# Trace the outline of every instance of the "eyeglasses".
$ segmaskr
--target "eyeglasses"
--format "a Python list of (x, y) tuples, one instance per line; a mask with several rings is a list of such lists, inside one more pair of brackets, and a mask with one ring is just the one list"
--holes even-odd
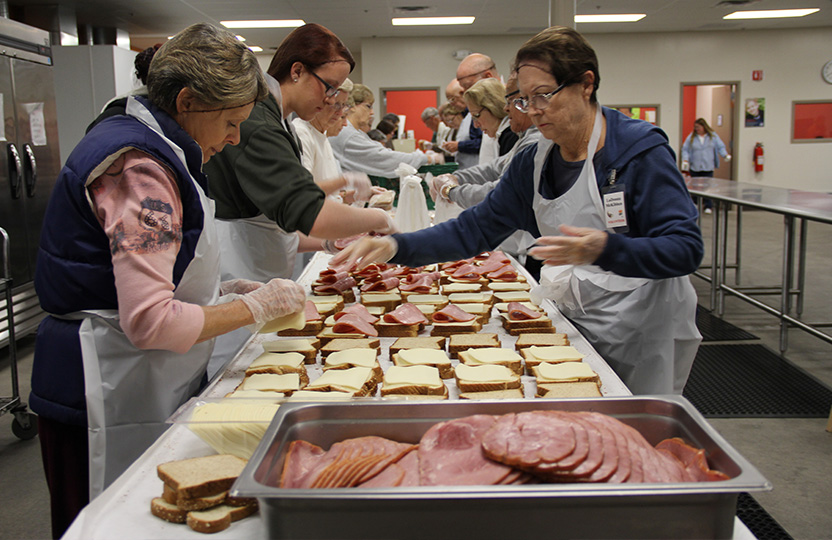
[(350, 107), (346, 102), (342, 103), (336, 103), (338, 102), (328, 105), (336, 112), (344, 110), (349, 110)]
[(462, 77), (457, 79), (457, 81), (461, 83), (461, 81), (465, 80), (470, 78), (484, 73), (490, 70), (495, 69), (496, 69), (496, 65), (492, 64), (491, 66), (487, 68), (482, 70)]
[(486, 108), (482, 108), (478, 113), (475, 113), (471, 112), (472, 117), (476, 119), (479, 119), (484, 111), (486, 110)]
[(312, 69), (307, 67), (310, 74), (323, 84), (325, 88), (325, 96), (328, 98), (334, 98), (340, 93), (340, 89), (334, 87), (317, 75)]
[(509, 93), (504, 96), (507, 102), (508, 102), (511, 97), (519, 93), (519, 89), (518, 89)]
[(531, 106), (538, 110), (543, 110), (548, 107), (550, 100), (558, 93), (570, 84), (572, 83), (572, 78), (569, 78), (551, 92), (535, 95), (530, 98), (516, 98), (513, 102), (516, 109), (527, 114)]

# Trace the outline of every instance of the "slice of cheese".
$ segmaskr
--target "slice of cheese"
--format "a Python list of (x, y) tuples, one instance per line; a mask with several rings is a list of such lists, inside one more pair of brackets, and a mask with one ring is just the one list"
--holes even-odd
[(325, 363), (325, 367), (337, 367), (347, 365), (352, 365), (356, 367), (364, 367), (371, 368), (377, 365), (377, 351), (374, 349), (364, 349), (354, 348), (330, 353), (327, 357)]
[(207, 403), (194, 409), (188, 427), (219, 454), (231, 454), (246, 460), (250, 459), (278, 409), (278, 405), (273, 403), (255, 403), (250, 401), (224, 400), (218, 403)]
[(300, 387), (300, 376), (296, 373), (282, 374), (282, 375), (267, 373), (265, 374), (253, 374), (246, 377), (241, 384), (240, 389), (245, 390), (254, 390), (278, 392), (286, 392), (298, 390)]
[(468, 313), (475, 314), (481, 314), (490, 312), (492, 306), (482, 303), (463, 303), (456, 306)]
[(490, 365), (470, 366), (463, 364), (459, 364), (455, 369), (455, 376), (460, 381), (485, 383), (490, 382), (502, 382), (511, 380), (517, 377), (509, 368), (501, 365)]
[(339, 295), (314, 295), (306, 297), (308, 301), (312, 301), (316, 306), (324, 304), (337, 304), (343, 302), (343, 297)]
[(377, 317), (381, 317), (385, 312), (385, 310), (384, 306), (368, 306), (366, 308), (369, 313)]
[(513, 350), (500, 348), (474, 348), (466, 350), (467, 355), (472, 361), (469, 365), (475, 365), (492, 364), (504, 362), (511, 362), (522, 361), (522, 357)]
[(496, 298), (501, 302), (530, 302), (530, 295), (529, 291), (509, 291), (507, 292), (498, 292), (494, 293)]
[(346, 391), (356, 392), (362, 389), (363, 385), (369, 380), (372, 375), (372, 369), (363, 367), (356, 367), (352, 368), (337, 370), (327, 370), (316, 380), (307, 386), (307, 389), (322, 388), (333, 386)]
[(312, 339), (300, 338), (298, 339), (281, 339), (272, 341), (264, 342), (263, 347), (266, 352), (280, 352), (303, 351), (308, 351), (315, 348), (311, 345)]
[(424, 315), (428, 316), (433, 314), (436, 310), (436, 304), (414, 304)]
[(349, 392), (329, 391), (325, 392), (321, 391), (316, 391), (300, 390), (295, 392), (289, 397), (288, 396), (287, 401), (331, 401), (349, 400), (353, 398), (353, 394)]
[(269, 333), (278, 332), (282, 330), (289, 329), (302, 330), (306, 324), (305, 310), (300, 310), (302, 311), (279, 317), (265, 324), (259, 331), (261, 333)]
[(430, 304), (435, 305), (440, 304), (444, 304), (448, 302), (448, 297), (443, 295), (435, 294), (416, 294), (408, 296), (408, 302), (415, 304)]
[(492, 292), (480, 292), (478, 293), (453, 293), (448, 296), (451, 303), (483, 303), (490, 302), (492, 297)]
[(361, 303), (368, 304), (373, 304), (397, 301), (401, 301), (401, 296), (399, 293), (379, 292), (361, 292)]
[(235, 391), (227, 395), (226, 398), (233, 399), (253, 399), (262, 400), (267, 399), (273, 401), (282, 401), (285, 397), (283, 393), (266, 391), (252, 390), (235, 390)]
[(420, 348), (404, 349), (397, 352), (400, 365), (404, 366), (425, 365), (431, 365), (450, 364), (451, 360), (444, 351), (436, 349)]
[(482, 285), (478, 283), (448, 283), (450, 284), (443, 285), (442, 288), (443, 293), (447, 294), (454, 293), (472, 293), (481, 291)]
[(248, 369), (265, 368), (275, 366), (297, 368), (304, 364), (304, 356), (297, 352), (276, 353), (272, 352), (265, 352), (252, 361)]
[(492, 282), (488, 284), (488, 288), (493, 291), (498, 292), (518, 291), (522, 291), (529, 290), (530, 287), (528, 283), (522, 282)]
[[(499, 302), (494, 304), (494, 307), (500, 312), (507, 312), (508, 308), (509, 302)], [(529, 301), (524, 301), (526, 302), (521, 302), (522, 305), (530, 309), (534, 310), (538, 310), (540, 307), (534, 304)]]
[(536, 359), (542, 362), (549, 362), (553, 363), (564, 362), (580, 362), (585, 356), (572, 346), (545, 346), (541, 347), (535, 346), (531, 346), (526, 349), (526, 354), (530, 354)]
[(589, 365), (582, 362), (565, 362), (554, 364), (543, 362), (536, 367), (537, 380), (539, 383), (554, 382), (563, 382), (596, 378), (597, 374), (593, 371)]
[(481, 323), (475, 318), (469, 321), (464, 321), (436, 322), (432, 322), (433, 327), (459, 327), (474, 326)]
[(414, 365), (410, 366), (391, 366), (385, 374), (383, 379), (384, 385), (387, 389), (403, 386), (418, 386), (431, 387), (435, 388), (443, 385), (437, 368), (431, 366), (419, 365)]
[(316, 303), (315, 306), (319, 314), (329, 313), (334, 311), (337, 305), (336, 303)]

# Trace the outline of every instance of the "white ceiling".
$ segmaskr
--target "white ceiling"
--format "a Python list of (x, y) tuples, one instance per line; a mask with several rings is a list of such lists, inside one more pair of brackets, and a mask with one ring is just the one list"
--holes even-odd
[[(532, 34), (548, 26), (550, 5), (567, 0), (8, 0), (8, 6), (58, 5), (75, 12), (78, 23), (98, 27), (115, 27), (129, 31), (132, 48), (140, 49), (165, 40), (168, 36), (193, 23), (205, 21), (217, 24), (223, 19), (301, 19), (322, 24), (336, 33), (356, 53), (360, 53), (361, 38), (405, 36), (412, 37), (524, 34)], [(637, 23), (603, 24), (579, 24), (576, 29), (585, 34), (619, 32), (676, 32), (818, 27), (832, 27), (832, 0), (575, 0), (577, 14), (604, 13), (647, 13), (646, 17)], [(425, 7), (418, 15), (445, 16), (473, 15), (477, 18), (473, 25), (438, 27), (392, 27), (392, 16), (407, 16), (401, 7)], [(736, 10), (807, 8), (822, 8), (819, 12), (802, 18), (770, 20), (722, 20), (723, 16)], [(241, 29), (234, 31), (247, 39), (247, 44), (260, 46), (267, 52), (275, 49), (290, 30), (272, 29), (265, 30)]]

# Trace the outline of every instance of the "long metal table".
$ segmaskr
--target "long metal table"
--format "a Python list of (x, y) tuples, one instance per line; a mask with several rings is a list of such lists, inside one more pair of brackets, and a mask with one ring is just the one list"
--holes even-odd
[[(693, 196), (708, 198), (714, 201), (712, 240), (711, 275), (705, 278), (710, 280), (710, 306), (720, 318), (724, 313), (724, 299), (727, 292), (780, 319), (780, 338), (779, 345), (781, 353), (788, 349), (788, 326), (794, 326), (832, 344), (832, 336), (820, 329), (832, 325), (825, 322), (809, 323), (801, 319), (805, 295), (805, 268), (807, 237), (807, 225), (809, 221), (832, 224), (832, 194), (764, 186), (715, 178), (694, 177), (686, 180), (690, 192)], [(737, 280), (733, 287), (726, 284), (726, 272), (729, 267), (734, 267), (739, 274), (739, 256), (733, 266), (727, 260), (728, 228), (728, 213), (731, 205), (737, 205), (739, 215), (743, 208), (752, 208), (782, 215), (784, 222), (782, 269), (781, 282), (777, 288), (754, 287), (740, 287)], [(780, 309), (776, 308), (762, 302), (752, 295), (780, 294)], [(737, 233), (738, 243), (741, 232), (741, 222), (738, 218)], [(795, 313), (792, 317), (792, 297), (796, 298)], [(794, 253), (797, 245), (797, 261)]]

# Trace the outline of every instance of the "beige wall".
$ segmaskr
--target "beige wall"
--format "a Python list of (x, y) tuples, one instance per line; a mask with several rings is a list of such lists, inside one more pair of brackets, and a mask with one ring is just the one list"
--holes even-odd
[[(737, 110), (742, 109), (746, 97), (766, 97), (766, 126), (755, 128), (738, 127), (734, 148), (735, 178), (744, 182), (817, 191), (832, 191), (832, 180), (828, 171), (832, 142), (791, 144), (791, 109), (793, 100), (832, 99), (832, 86), (823, 82), (819, 74), (823, 63), (832, 57), (832, 32), (827, 28), (795, 30), (635, 34), (592, 34), (587, 37), (599, 56), (601, 79), (599, 99), (602, 103), (659, 104), (661, 125), (677, 153), (688, 128), (680, 126), (681, 83), (705, 84), (738, 81)], [(501, 74), (506, 76), (514, 53), (528, 36), (495, 36), (487, 37), (377, 38), (362, 40), (359, 79), (376, 93), (382, 88), (425, 86), (445, 86), (454, 75), (458, 62), (451, 56), (454, 50), (465, 49), (485, 53), (494, 59)], [(764, 142), (766, 154), (765, 172), (753, 172), (752, 153), (756, 141)], [(757, 82), (751, 80), (752, 70), (764, 70), (764, 80)], [(380, 113), (378, 99), (376, 117)]]

